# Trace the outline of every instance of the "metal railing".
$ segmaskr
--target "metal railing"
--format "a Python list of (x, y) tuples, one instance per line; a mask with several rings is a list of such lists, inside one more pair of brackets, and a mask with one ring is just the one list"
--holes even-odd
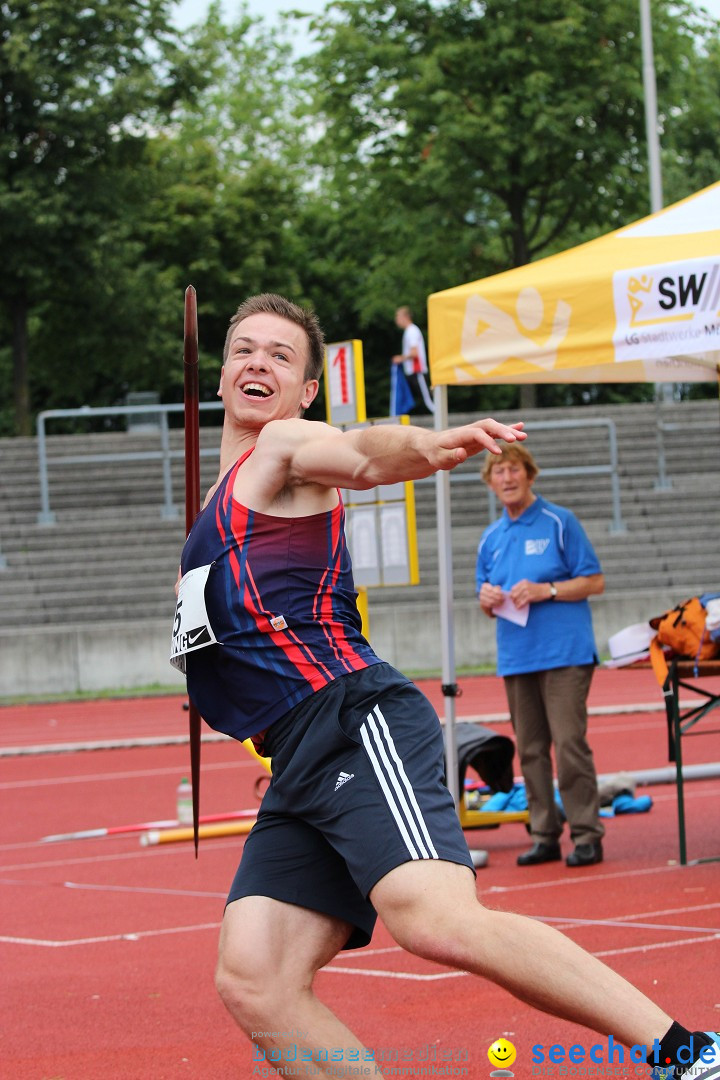
[[(605, 464), (582, 466), (542, 467), (542, 477), (560, 476), (609, 475), (612, 495), (612, 519), (609, 529), (611, 535), (624, 535), (627, 531), (627, 527), (622, 517), (616, 426), (613, 420), (602, 418), (590, 418), (586, 420), (529, 421), (525, 426), (525, 430), (563, 430), (583, 428), (604, 427), (608, 432), (609, 461)], [(495, 495), (488, 487), (488, 506), (491, 522), (497, 516)]]
[[(163, 502), (161, 513), (162, 519), (175, 520), (180, 514), (174, 502), (171, 466), (171, 460), (184, 457), (184, 450), (172, 450), (170, 446), (168, 419), (169, 413), (182, 413), (183, 404), (154, 404), (149, 405), (98, 407), (46, 410), (38, 415), (36, 422), (41, 506), (37, 519), (39, 525), (50, 526), (56, 524), (56, 516), (51, 508), (50, 495), (49, 468), (61, 465), (129, 461), (160, 461), (162, 465), (163, 485)], [(46, 429), (47, 421), (57, 419), (123, 416), (133, 416), (140, 414), (152, 414), (159, 417), (160, 446), (157, 450), (78, 454), (48, 457)], [(543, 477), (555, 476), (610, 475), (613, 513), (610, 531), (612, 535), (621, 535), (627, 531), (621, 512), (621, 505), (616, 426), (613, 420), (601, 418), (590, 418), (586, 420), (529, 421), (525, 430), (561, 430), (598, 427), (605, 427), (608, 432), (609, 461), (605, 464), (582, 466), (543, 467)], [(477, 482), (477, 475), (468, 473), (451, 473), (451, 484)], [(488, 504), (490, 521), (497, 516), (495, 495), (488, 488)], [(222, 410), (223, 404), (219, 402), (200, 403), (200, 411)], [(200, 450), (201, 456), (220, 456), (217, 447)]]
[[(61, 465), (111, 462), (150, 461), (158, 460), (162, 463), (163, 487), (164, 494), (161, 515), (163, 519), (174, 520), (179, 516), (178, 507), (174, 504), (171, 465), (172, 458), (184, 458), (184, 450), (174, 450), (170, 449), (168, 413), (183, 413), (183, 404), (151, 404), (145, 405), (102, 407), (88, 407), (48, 410), (39, 413), (36, 421), (41, 508), (37, 518), (38, 525), (49, 526), (56, 524), (56, 514), (51, 510), (50, 499), (49, 467)], [(46, 438), (46, 422), (55, 419), (104, 417), (117, 416), (135, 416), (144, 414), (159, 416), (160, 449), (156, 450), (82, 454), (49, 457)], [(200, 411), (221, 410), (224, 404), (216, 402), (199, 403)], [(219, 448), (200, 450), (201, 456), (219, 456)]]
[[(609, 529), (611, 535), (624, 535), (627, 531), (627, 527), (622, 517), (616, 426), (614, 421), (602, 418), (591, 418), (586, 420), (570, 420), (530, 421), (525, 424), (525, 430), (558, 430), (576, 428), (605, 427), (608, 431), (609, 460), (607, 464), (583, 466), (542, 467), (542, 477), (560, 476), (610, 475), (613, 513)], [(451, 473), (450, 479), (452, 484), (479, 482), (479, 472)], [(487, 491), (489, 521), (494, 521), (497, 516), (497, 502), (494, 494), (489, 487)], [(415, 483), (433, 483), (433, 477)]]

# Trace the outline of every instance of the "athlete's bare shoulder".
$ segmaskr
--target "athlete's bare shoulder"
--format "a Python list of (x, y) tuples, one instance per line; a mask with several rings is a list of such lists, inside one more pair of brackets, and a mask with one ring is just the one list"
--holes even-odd
[(293, 460), (299, 449), (308, 442), (318, 443), (340, 438), (341, 432), (325, 423), (297, 418), (270, 420), (259, 433), (254, 451), (238, 473), (233, 493), (249, 507), (266, 512), (277, 512), (287, 516), (316, 513), (328, 509), (337, 502), (336, 489), (312, 482), (298, 483), (293, 470)]

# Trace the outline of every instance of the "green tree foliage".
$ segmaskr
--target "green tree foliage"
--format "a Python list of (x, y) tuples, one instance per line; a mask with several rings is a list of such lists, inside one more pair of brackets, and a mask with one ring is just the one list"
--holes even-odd
[[(0, 241), (5, 261), (0, 284), (0, 378), (9, 385), (14, 368), (16, 430), (27, 430), (30, 413), (40, 408), (121, 402), (127, 390), (159, 390), (165, 400), (180, 399), (183, 292), (191, 282), (198, 290), (203, 397), (213, 395), (228, 316), (248, 292), (274, 289), (316, 306), (330, 341), (359, 335), (365, 344), (368, 408), (376, 416), (388, 411), (389, 357), (398, 351), (400, 336), (392, 321), (396, 305), (409, 303), (422, 327), (428, 293), (536, 259), (624, 224), (648, 212), (638, 0), (336, 0), (313, 25), (318, 45), (298, 73), (284, 37), (241, 10), (227, 22), (218, 3), (180, 39), (169, 29), (170, 0), (33, 0), (0, 0)], [(716, 25), (693, 14), (687, 3), (653, 0), (653, 20), (667, 202), (716, 180), (720, 146), (720, 50)], [(540, 387), (541, 404), (608, 400), (650, 392), (648, 387)], [(516, 405), (516, 387), (453, 389), (450, 407), (486, 411)], [(11, 431), (12, 405), (0, 402), (0, 434)]]
[[(314, 25), (321, 46), (308, 65), (314, 105), (326, 127), (316, 150), (328, 178), (329, 201), (351, 242), (361, 233), (364, 259), (355, 304), (358, 321), (372, 326), (382, 318), (390, 327), (394, 305), (405, 301), (422, 313), (427, 293), (514, 267), (610, 230), (649, 212), (638, 0), (420, 0), (337, 0)], [(653, 5), (660, 99), (665, 102), (666, 138), (682, 125), (691, 143), (694, 72), (713, 35), (683, 7), (661, 0)], [(467, 390), (462, 405), (477, 406), (477, 390)], [(507, 392), (484, 389), (485, 401), (500, 396), (507, 405)], [(568, 392), (543, 386), (543, 399)], [(717, 73), (717, 59), (709, 56), (704, 69)], [(694, 188), (689, 168), (686, 195)], [(342, 265), (347, 249), (335, 252)]]
[[(128, 390), (153, 389), (169, 401), (181, 396), (183, 292), (190, 282), (198, 289), (204, 396), (210, 396), (217, 385), (218, 366), (229, 316), (246, 293), (272, 288), (303, 299), (301, 243), (295, 225), (303, 172), (299, 127), (290, 114), (289, 52), (243, 12), (227, 26), (215, 4), (204, 21), (185, 33), (181, 49), (165, 28), (166, 4), (138, 4), (148, 21), (122, 29), (138, 46), (122, 63), (114, 59), (116, 28), (106, 2), (107, 22), (98, 34), (94, 96), (89, 96), (59, 181), (50, 161), (16, 179), (28, 212), (8, 238), (17, 254), (19, 283), (25, 282), (28, 351), (31, 357), (32, 407), (43, 408), (120, 403)], [(73, 86), (87, 77), (79, 59), (73, 55), (65, 103), (71, 113)], [(53, 47), (46, 43), (38, 66), (37, 86), (52, 68)], [(15, 292), (0, 288), (8, 313), (14, 309)], [(129, 71), (122, 95), (115, 68)], [(60, 13), (60, 5), (47, 4), (46, 21)], [(58, 111), (42, 102), (36, 85), (37, 111)], [(51, 195), (57, 201), (54, 218), (46, 210)], [(0, 351), (0, 367), (9, 360), (7, 349)], [(28, 251), (30, 234), (36, 237), (35, 249)]]
[(0, 7), (0, 241), (5, 264), (0, 286), (0, 297), (12, 336), (16, 430), (23, 433), (29, 430), (30, 410), (28, 335), (32, 318), (54, 290), (75, 279), (80, 288), (93, 256), (89, 248), (98, 235), (108, 211), (109, 191), (119, 166), (128, 166), (142, 142), (148, 123), (173, 102), (179, 85), (189, 76), (188, 60), (176, 50), (167, 22), (169, 0), (137, 0), (133, 5), (117, 0), (2, 0)]
[[(302, 284), (303, 244), (296, 227), (307, 170), (303, 164), (302, 128), (292, 117), (293, 84), (289, 52), (283, 43), (242, 12), (237, 20), (226, 25), (217, 6), (212, 7), (205, 21), (194, 29), (187, 44), (207, 74), (207, 86), (191, 101), (184, 101), (149, 149), (149, 189), (134, 229), (144, 243), (145, 264), (167, 279), (174, 299), (165, 310), (165, 341), (156, 341), (148, 351), (159, 359), (174, 354), (179, 342), (177, 319), (182, 317), (182, 293), (188, 283), (197, 289), (204, 394), (216, 389), (222, 349), (230, 316), (245, 296), (256, 291), (277, 291), (307, 301)], [(164, 377), (154, 368), (154, 386), (166, 394), (178, 393), (183, 368), (176, 364)]]

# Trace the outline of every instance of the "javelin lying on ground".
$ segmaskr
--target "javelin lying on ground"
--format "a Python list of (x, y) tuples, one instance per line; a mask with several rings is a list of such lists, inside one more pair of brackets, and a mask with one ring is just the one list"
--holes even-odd
[[(110, 827), (102, 827), (61, 834), (48, 835), (41, 838), (41, 842), (55, 842), (120, 835), (151, 830), (175, 829), (181, 826), (181, 822), (176, 819), (164, 819)], [(248, 809), (200, 816), (198, 820), (199, 825), (249, 819), (253, 821), (257, 818), (257, 809)]]

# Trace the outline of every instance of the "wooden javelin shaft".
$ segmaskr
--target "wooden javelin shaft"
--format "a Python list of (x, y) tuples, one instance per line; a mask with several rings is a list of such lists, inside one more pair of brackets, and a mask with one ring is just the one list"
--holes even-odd
[[(190, 531), (200, 508), (199, 404), (198, 349), (198, 333), (196, 291), (193, 286), (188, 286), (185, 293), (184, 328), (184, 423), (185, 445), (185, 514), (186, 536)], [(201, 730), (201, 719), (197, 708), (190, 701), (189, 720), (193, 815), (193, 834), (196, 859), (198, 856), (199, 832), (199, 805)]]

